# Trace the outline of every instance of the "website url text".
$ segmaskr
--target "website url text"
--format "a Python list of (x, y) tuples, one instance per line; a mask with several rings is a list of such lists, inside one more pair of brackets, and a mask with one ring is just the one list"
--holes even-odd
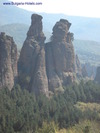
[(14, 5), (18, 6), (23, 5), (42, 5), (42, 2), (4, 2), (3, 5)]

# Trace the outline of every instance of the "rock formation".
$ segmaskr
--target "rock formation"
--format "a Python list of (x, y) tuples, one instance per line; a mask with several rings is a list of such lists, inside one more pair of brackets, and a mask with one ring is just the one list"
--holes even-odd
[(43, 26), (42, 25), (42, 19), (41, 15), (33, 14), (31, 18), (31, 25), (27, 34), (27, 37), (22, 48), (20, 56), (18, 65), (19, 71), (19, 81), (20, 83), (23, 87), (35, 92), (37, 94), (42, 92), (42, 93), (47, 95), (48, 97), (49, 91), (55, 91), (55, 89), (61, 89), (62, 87), (67, 85), (75, 81), (76, 69), (76, 62), (73, 45), (72, 42), (73, 38), (73, 34), (69, 32), (69, 29), (71, 25), (67, 20), (63, 19), (57, 22), (53, 28), (53, 34), (52, 32), (51, 42), (45, 44), (44, 42), (46, 38), (45, 37), (42, 30)]
[(1, 32), (0, 35), (0, 89), (4, 87), (6, 87), (10, 90), (11, 90), (16, 80), (17, 76), (17, 48), (13, 40), (13, 38), (7, 35), (4, 34), (6, 33)]
[(96, 78), (95, 76), (95, 81), (100, 84), (100, 66), (98, 68), (97, 66)]
[(26, 78), (26, 80), (29, 76), (29, 81), (26, 85), (25, 83), (25, 88), (30, 89), (30, 91), (34, 91), (37, 94), (42, 92), (43, 93), (47, 95), (48, 95), (48, 82), (46, 72), (45, 54), (44, 43), (45, 39), (46, 39), (42, 31), (43, 26), (42, 25), (42, 17), (40, 15), (34, 14), (33, 14), (31, 18), (31, 25), (27, 34), (27, 37), (22, 48), (20, 56), (18, 65), (19, 67), (19, 78), (20, 82)]
[(88, 73), (87, 72), (85, 64), (82, 68), (82, 76), (85, 77), (83, 78), (88, 77)]
[(62, 88), (60, 87), (65, 86), (73, 82), (74, 81), (75, 63), (75, 57), (73, 45), (71, 41), (72, 34), (69, 31), (69, 29), (71, 25), (67, 20), (61, 19), (60, 21), (56, 23), (53, 29), (53, 34), (51, 38), (51, 42), (47, 43), (45, 47), (46, 47), (46, 55), (47, 73), (49, 89), (50, 90), (54, 91), (55, 88)]
[(81, 64), (79, 60), (78, 56), (77, 54), (75, 59), (76, 61), (76, 75), (78, 78), (82, 78), (82, 71)]
[(86, 70), (89, 78), (91, 78), (93, 80), (95, 78), (96, 74), (96, 66), (94, 65), (89, 64), (91, 63), (86, 63), (81, 66), (83, 67), (85, 65)]

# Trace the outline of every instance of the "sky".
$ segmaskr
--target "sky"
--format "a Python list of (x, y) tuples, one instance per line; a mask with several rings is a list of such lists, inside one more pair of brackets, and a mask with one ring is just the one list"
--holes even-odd
[(100, 18), (100, 0), (12, 0), (10, 1), (17, 2), (32, 2), (37, 3), (35, 2), (43, 3), (39, 5), (24, 5), (18, 6), (18, 7), (31, 11), (39, 12), (52, 13), (62, 13), (67, 15), (78, 16), (93, 17)]

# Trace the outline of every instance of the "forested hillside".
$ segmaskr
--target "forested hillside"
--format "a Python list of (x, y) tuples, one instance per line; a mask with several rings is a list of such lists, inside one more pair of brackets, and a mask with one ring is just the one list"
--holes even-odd
[(78, 53), (80, 61), (82, 62), (80, 63), (89, 63), (94, 66), (96, 66), (100, 65), (100, 42), (85, 40), (74, 40), (74, 45), (76, 52), (77, 53)]
[[(15, 86), (12, 91), (10, 91), (6, 88), (0, 90), (0, 132), (3, 133), (29, 133), (27, 132), (33, 133), (31, 132), (38, 133), (47, 133), (50, 129), (51, 133), (55, 133), (59, 130), (65, 128), (65, 129), (69, 129), (70, 125), (72, 128), (74, 125), (86, 120), (88, 120), (91, 122), (95, 120), (98, 124), (100, 121), (100, 107), (94, 106), (92, 109), (90, 105), (83, 105), (86, 103), (91, 102), (91, 106), (93, 102), (98, 103), (100, 102), (100, 87), (98, 84), (94, 83), (91, 81), (89, 81), (85, 83), (82, 81), (79, 85), (75, 84), (71, 85), (68, 87), (64, 87), (64, 94), (63, 92), (55, 91), (55, 94), (50, 97), (49, 99), (43, 95), (37, 96), (36, 96), (32, 93), (30, 93), (26, 90), (18, 85)], [(83, 125), (83, 129), (86, 130), (85, 128), (89, 125), (87, 124), (86, 123), (84, 127)], [(76, 129), (77, 133), (79, 129), (79, 126), (75, 125), (77, 126), (77, 131)], [(84, 104), (78, 103), (79, 102), (84, 102)], [(85, 110), (85, 106), (89, 106), (86, 108)], [(92, 127), (88, 127), (89, 129)]]

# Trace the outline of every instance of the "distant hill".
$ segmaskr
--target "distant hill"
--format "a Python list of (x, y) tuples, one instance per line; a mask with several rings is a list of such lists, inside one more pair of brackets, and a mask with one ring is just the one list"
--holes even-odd
[(1, 17), (0, 21), (0, 25), (10, 24), (15, 23), (20, 23), (29, 24), (31, 22), (29, 18), (31, 17), (32, 12), (29, 12), (25, 10), (19, 8), (15, 6), (9, 6), (11, 5), (7, 6), (9, 5), (3, 5), (3, 2), (7, 2), (9, 0), (0, 0), (0, 19)]
[(100, 42), (85, 40), (74, 40), (73, 44), (74, 43), (75, 50), (79, 57), (81, 61), (81, 63), (90, 63), (91, 65), (95, 65), (96, 66), (100, 65)]
[[(75, 36), (75, 39), (78, 39), (100, 41), (100, 18), (93, 18), (83, 17), (73, 16), (69, 16), (62, 14), (56, 14), (42, 13), (38, 13), (40, 14), (44, 17), (43, 18), (44, 31), (48, 33), (49, 37), (51, 35), (52, 31), (53, 30), (51, 30), (54, 25), (57, 21), (62, 18), (67, 19), (72, 23), (71, 30), (71, 32), (73, 32)], [(5, 0), (0, 0), (0, 19), (1, 17), (0, 21), (0, 25), (2, 25), (14, 23), (23, 23), (29, 25), (30, 25), (31, 21), (30, 20), (31, 14), (36, 13), (34, 12), (26, 11), (26, 10), (18, 8), (19, 7), (13, 6), (5, 6), (2, 4), (4, 1)]]
[(2, 31), (6, 33), (6, 34), (11, 36), (15, 39), (14, 40), (16, 43), (19, 49), (21, 48), (25, 39), (27, 31), (28, 31), (29, 26), (25, 24), (24, 24), (14, 23), (16, 24), (12, 24), (4, 25), (0, 27), (0, 31)]
[[(43, 29), (48, 41), (50, 37), (52, 34), (52, 28), (57, 21), (62, 18), (67, 19), (72, 23), (71, 30), (74, 34), (75, 42), (74, 40), (74, 45), (76, 52), (78, 55), (82, 63), (88, 62), (91, 64), (93, 64), (98, 65), (100, 61), (100, 52), (99, 54), (100, 48), (100, 43), (97, 42), (100, 42), (100, 18), (89, 18), (85, 17), (69, 16), (62, 14), (56, 14), (38, 13), (41, 14), (43, 17)], [(0, 23), (0, 32), (4, 31), (7, 34), (13, 36), (16, 43), (19, 49), (21, 48), (26, 37), (26, 36), (31, 20), (30, 21), (31, 14), (36, 13), (34, 12), (30, 12), (19, 8), (15, 6), (4, 6), (3, 3), (6, 0), (0, 0), (0, 18), (1, 16)], [(96, 40), (94, 41), (86, 41), (88, 40)], [(6, 1), (7, 3), (7, 0)]]

